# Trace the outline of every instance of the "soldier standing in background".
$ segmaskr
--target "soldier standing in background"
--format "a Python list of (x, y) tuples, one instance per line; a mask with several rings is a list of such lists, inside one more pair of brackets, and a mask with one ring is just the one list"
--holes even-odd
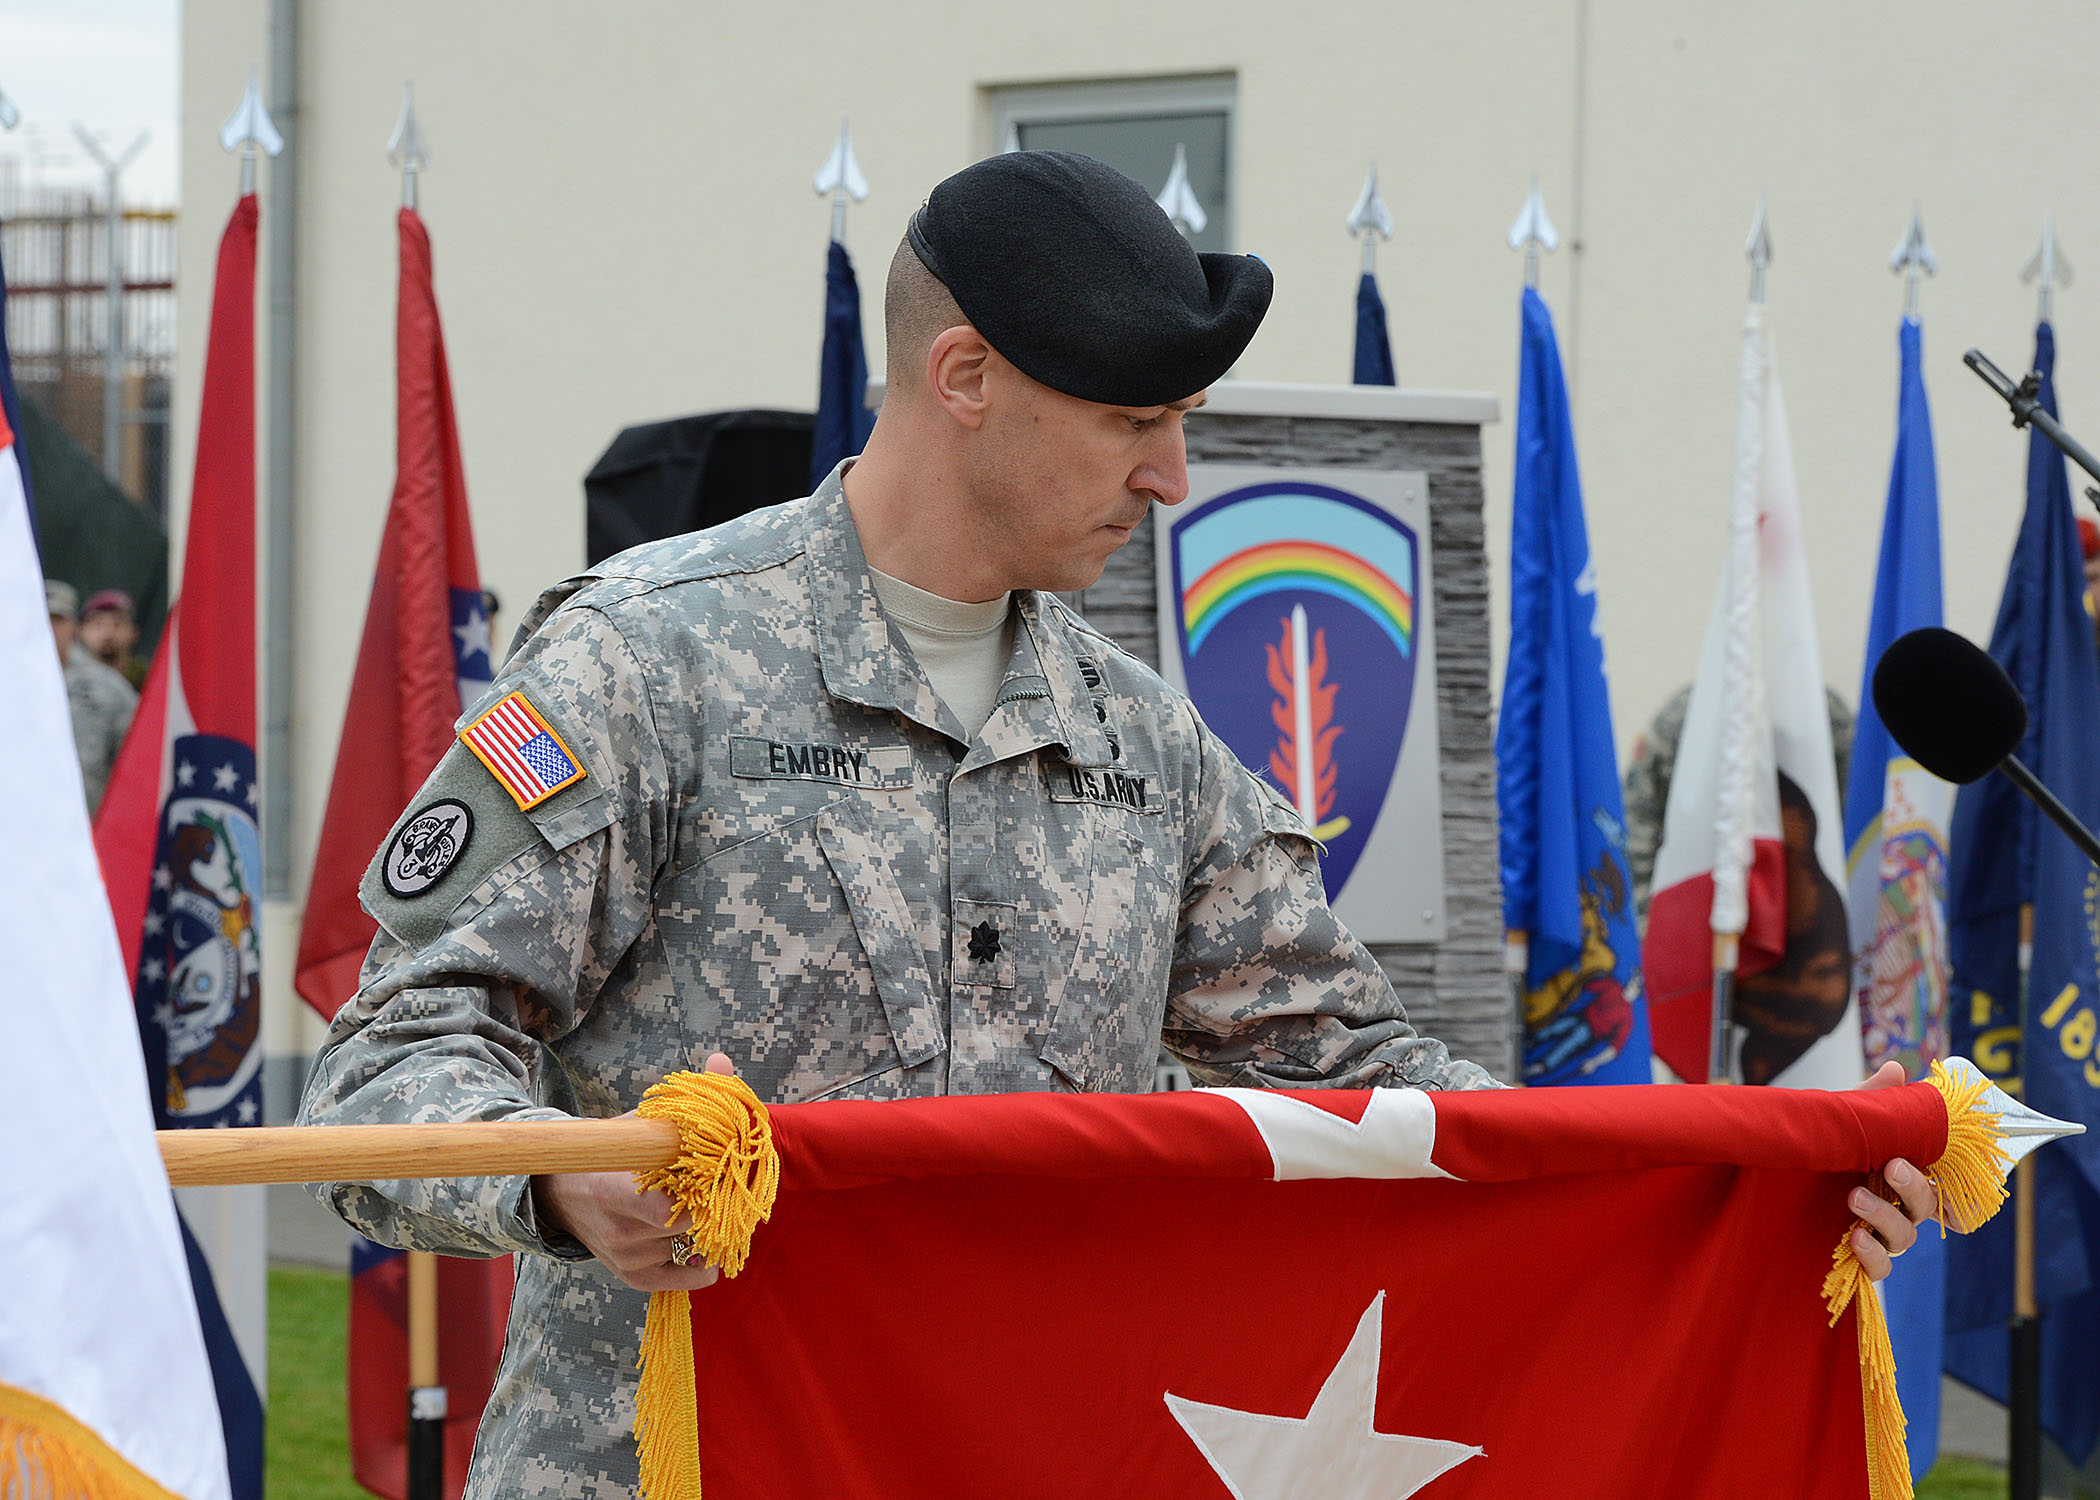
[(91, 817), (99, 807), (113, 763), (128, 730), (138, 702), (137, 692), (123, 676), (77, 644), (79, 596), (74, 586), (58, 580), (46, 580), (47, 604), (67, 689), (76, 749)]
[(140, 636), (133, 599), (119, 589), (105, 589), (90, 596), (81, 611), (77, 640), (93, 657), (122, 675), (134, 690), (142, 689), (148, 663), (135, 652)]

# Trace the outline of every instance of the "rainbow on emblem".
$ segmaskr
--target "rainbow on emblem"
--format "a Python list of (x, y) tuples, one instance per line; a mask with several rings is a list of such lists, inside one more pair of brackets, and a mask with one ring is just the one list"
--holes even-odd
[(1196, 656), (1217, 625), (1239, 607), (1265, 595), (1294, 592), (1326, 595), (1356, 609), (1382, 630), (1404, 657), (1412, 654), (1415, 608), (1412, 588), (1395, 580), (1416, 577), (1412, 541), (1361, 501), (1321, 486), (1261, 486), (1270, 493), (1243, 495), (1235, 504), (1192, 519), (1177, 530), (1181, 619), (1188, 655)]

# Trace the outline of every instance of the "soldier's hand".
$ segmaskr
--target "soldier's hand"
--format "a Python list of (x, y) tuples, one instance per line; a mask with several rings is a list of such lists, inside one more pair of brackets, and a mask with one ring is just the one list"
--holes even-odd
[[(1850, 1207), (1866, 1223), (1852, 1232), (1851, 1241), (1855, 1254), (1872, 1280), (1879, 1281), (1890, 1275), (1893, 1260), (1916, 1242), (1918, 1227), (1935, 1216), (1938, 1195), (1924, 1173), (1900, 1157), (1885, 1164), (1883, 1175), (1902, 1201), (1894, 1205), (1862, 1185), (1850, 1194)], [(1903, 1086), (1906, 1080), (1901, 1064), (1890, 1060), (1857, 1088), (1871, 1090)]]
[[(682, 1268), (673, 1262), (673, 1241), (691, 1222), (682, 1212), (674, 1220), (672, 1200), (659, 1191), (636, 1193), (634, 1175), (628, 1171), (534, 1176), (530, 1185), (541, 1225), (567, 1233), (582, 1243), (600, 1263), (629, 1285), (644, 1291), (700, 1289), (713, 1284), (720, 1274), (713, 1265), (696, 1258)], [(717, 1052), (707, 1059), (707, 1072), (734, 1073), (729, 1057)]]

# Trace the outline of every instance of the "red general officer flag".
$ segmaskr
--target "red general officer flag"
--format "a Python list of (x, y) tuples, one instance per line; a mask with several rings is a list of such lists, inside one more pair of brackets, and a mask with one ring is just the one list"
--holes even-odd
[[(360, 966), (377, 928), (357, 898), (360, 878), (398, 815), (453, 741), (453, 723), (491, 681), (490, 641), (476, 561), (427, 230), (414, 209), (403, 208), (398, 217), (397, 388), (397, 472), (300, 931), (295, 986), (325, 1018), (356, 993)], [(348, 1365), (350, 1446), (355, 1477), (368, 1490), (398, 1500), (407, 1493), (407, 1357), (404, 1254), (357, 1239), (353, 1245)], [(513, 1283), (508, 1257), (492, 1261), (440, 1259), (440, 1375), (447, 1392), (445, 1489), (449, 1497), (461, 1494), (476, 1427), (492, 1387)]]
[[(683, 1500), (697, 1480), (677, 1455), (695, 1455), (708, 1500), (902, 1495), (1384, 1500), (1403, 1497), (1831, 1495), (1909, 1492), (1878, 1304), (1848, 1248), (1850, 1189), (1892, 1156), (1939, 1164), (1944, 1184), (1979, 1182), (1978, 1205), (1949, 1185), (1949, 1220), (1970, 1224), (2003, 1196), (1988, 1129), (1944, 1081), (1870, 1093), (1626, 1087), (1473, 1093), (1204, 1091), (1146, 1096), (1030, 1095), (797, 1105), (770, 1110), (778, 1194), (737, 1275), (690, 1296), (688, 1348), (676, 1292), (653, 1303), (642, 1386), (643, 1485), (651, 1500)], [(732, 1162), (694, 1194), (652, 1174), (694, 1208), (702, 1250), (735, 1270), (740, 1248), (719, 1226), (766, 1207), (765, 1110), (725, 1154), (719, 1113), (735, 1082), (682, 1076), (655, 1091), (642, 1113), (680, 1119), (688, 1152)]]

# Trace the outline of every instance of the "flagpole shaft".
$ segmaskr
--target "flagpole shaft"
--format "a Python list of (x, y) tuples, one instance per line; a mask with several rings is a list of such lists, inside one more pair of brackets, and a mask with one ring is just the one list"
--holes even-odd
[(1713, 937), (1713, 988), (1708, 1081), (1712, 1083), (1726, 1083), (1733, 1080), (1729, 1056), (1733, 994), (1739, 953), (1739, 934), (1716, 932)]
[(1523, 1087), (1525, 1074), (1525, 1059), (1528, 1036), (1526, 1003), (1529, 956), (1528, 930), (1512, 928), (1505, 931), (1504, 963), (1512, 1001), (1513, 1037), (1512, 1083)]
[(407, 1470), (408, 1500), (444, 1500), (444, 1422), (448, 1414), (448, 1394), (439, 1377), (438, 1264), (435, 1254), (411, 1250), (407, 1257), (407, 1289), (409, 1389), (406, 1394), (409, 1416)]
[(248, 1183), (354, 1181), (641, 1170), (670, 1163), (677, 1152), (677, 1130), (671, 1122), (625, 1117), (611, 1120), (505, 1121), (450, 1124), (262, 1127), (223, 1131), (175, 1130), (158, 1133), (162, 1155), (172, 1186)]
[[(2014, 1315), (2008, 1327), (2008, 1500), (2040, 1500), (2040, 1331), (2034, 1273), (2035, 1204), (2032, 1159), (2024, 1157), (2015, 1167), (2013, 1183), (2015, 1216)], [(2023, 1052), (2022, 1081), (2016, 1093), (2024, 1099), (2025, 1057), (2035, 915), (2033, 903), (2020, 907), (2018, 960), (2020, 1020)]]
[(411, 1385), (421, 1387), (438, 1385), (437, 1260), (430, 1252), (410, 1251), (407, 1260), (407, 1289), (409, 1377)]

